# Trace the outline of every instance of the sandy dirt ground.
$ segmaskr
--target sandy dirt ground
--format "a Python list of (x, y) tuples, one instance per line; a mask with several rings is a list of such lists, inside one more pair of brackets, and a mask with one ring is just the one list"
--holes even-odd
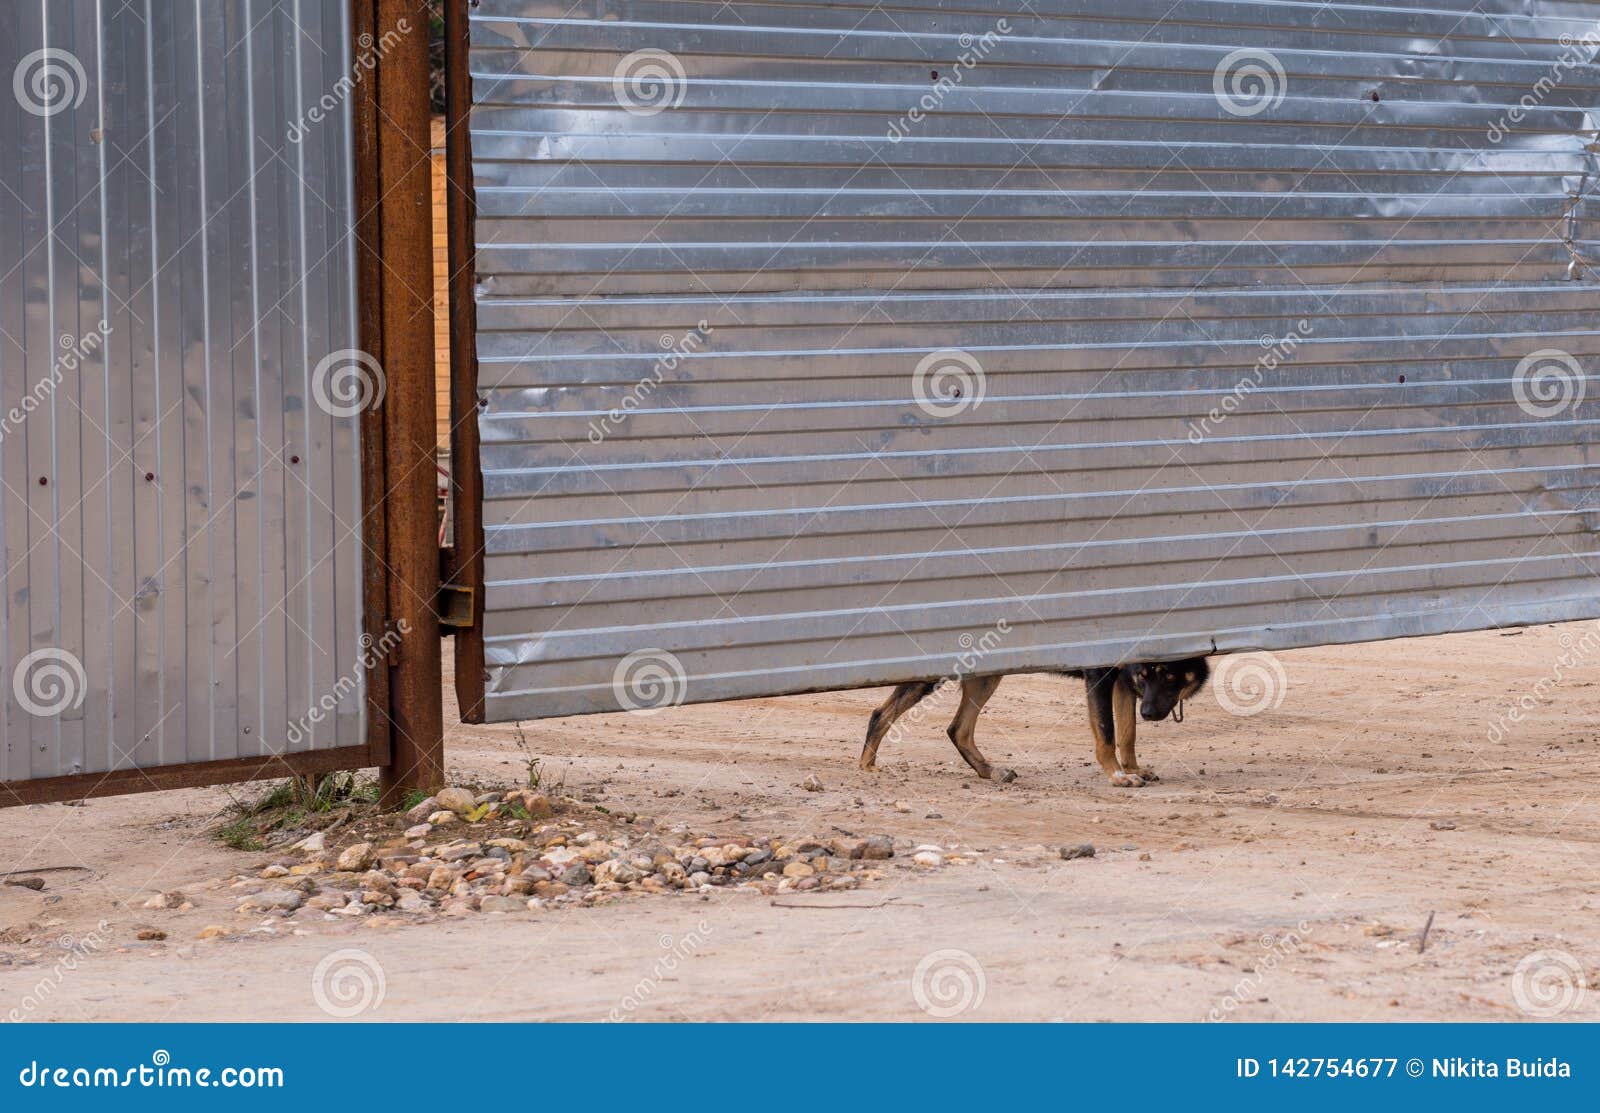
[[(0, 1011), (31, 1020), (328, 1020), (312, 989), (318, 965), (351, 949), (365, 955), (362, 1020), (930, 1020), (1431, 1020), (1600, 1019), (1600, 727), (1600, 634), (1577, 624), (1281, 654), (1282, 703), (1246, 717), (1227, 712), (1210, 692), (1189, 703), (1186, 722), (1143, 725), (1140, 756), (1163, 776), (1145, 789), (1112, 789), (1090, 760), (1080, 683), (1045, 677), (1009, 678), (986, 711), (977, 737), (987, 756), (1021, 774), (1008, 786), (975, 780), (942, 734), (954, 700), (943, 692), (867, 774), (854, 766), (866, 717), (883, 692), (861, 691), (525, 724), (525, 739), (551, 779), (612, 809), (754, 836), (893, 835), (901, 848), (883, 878), (852, 892), (766, 896), (755, 893), (630, 895), (601, 907), (404, 922), (242, 919), (225, 894), (196, 892), (193, 912), (143, 910), (146, 895), (245, 870), (265, 857), (222, 848), (204, 829), (228, 798), (222, 790), (176, 792), (0, 811), (0, 857), (7, 870), (82, 864), (91, 872), (49, 874), (45, 891), (0, 887)], [(514, 785), (524, 765), (513, 727), (454, 727), (448, 740), (452, 779)], [(973, 864), (915, 867), (908, 851), (924, 842), (971, 855)], [(1088, 842), (1095, 856), (1063, 861), (1058, 848)], [(230, 926), (227, 938), (195, 939), (211, 923)], [(136, 939), (150, 925), (168, 933), (164, 942)]]

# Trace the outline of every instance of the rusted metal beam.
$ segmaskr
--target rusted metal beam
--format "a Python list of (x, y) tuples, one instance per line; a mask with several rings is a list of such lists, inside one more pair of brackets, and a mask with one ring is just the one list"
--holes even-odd
[(447, 0), (445, 13), (446, 115), (447, 130), (446, 149), (451, 387), (451, 463), (455, 516), (449, 582), (471, 594), (471, 623), (455, 633), (455, 685), (462, 721), (482, 722), (486, 675), (483, 630), (484, 538), (482, 524), (482, 480), (479, 451), (475, 279), (475, 200), (470, 137), (471, 79), (468, 63), (470, 39), (467, 0)]
[[(358, 328), (361, 348), (383, 365), (381, 229), (379, 220), (378, 111), (375, 75), (369, 74), (352, 88)], [(363, 548), (364, 633), (376, 645), (384, 634), (388, 616), (388, 588), (385, 440), (385, 422), (382, 408), (367, 406), (360, 415), (360, 463), (363, 502), (361, 521)], [(390, 720), (388, 662), (377, 654), (367, 675), (368, 745), (381, 767), (389, 764), (393, 726)], [(360, 74), (371, 48), (359, 45), (375, 43), (376, 10), (373, 0), (356, 0), (352, 5), (353, 72)]]
[(351, 746), (283, 755), (196, 762), (170, 766), (73, 775), (18, 782), (0, 783), (0, 807), (85, 799), (139, 792), (202, 787), (220, 784), (274, 779), (294, 775), (309, 775), (361, 768), (371, 764), (371, 753), (368, 746)]
[(425, 0), (362, 0), (376, 3), (372, 47), (375, 52), (377, 189), (380, 309), (386, 394), (383, 400), (388, 628), (401, 634), (389, 673), (390, 764), (381, 772), (384, 802), (394, 805), (410, 790), (428, 790), (444, 783), (442, 688), (438, 619), (435, 606), (440, 578), (436, 492), (431, 176), (429, 93), (429, 13)]

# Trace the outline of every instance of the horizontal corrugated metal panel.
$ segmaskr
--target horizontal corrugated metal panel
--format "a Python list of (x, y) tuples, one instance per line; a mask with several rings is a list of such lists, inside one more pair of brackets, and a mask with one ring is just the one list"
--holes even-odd
[(1600, 4), (1517, 2), (1386, 6), (1139, 0), (721, 4), (707, 0), (483, 0), (472, 16), (489, 716), (500, 720), (612, 709), (658, 698), (628, 685), (641, 660), (671, 699), (707, 700), (936, 676), (1000, 621), (979, 670), (1063, 667), (1240, 647), (1274, 648), (1597, 615), (1595, 411), (1575, 402), (1600, 359), (1592, 134)]
[(364, 740), (360, 502), (355, 416), (340, 416), (346, 385), (328, 377), (349, 362), (328, 357), (355, 346), (350, 109), (334, 94), (350, 73), (349, 5), (293, 0), (207, 0), (205, 4), (60, 2), (9, 4), (0, 19), (0, 149), (0, 540), (4, 597), (0, 610), (0, 783), (358, 745)]

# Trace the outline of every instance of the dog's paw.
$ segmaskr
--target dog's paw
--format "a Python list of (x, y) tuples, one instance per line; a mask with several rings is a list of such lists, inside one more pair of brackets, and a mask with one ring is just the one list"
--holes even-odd
[(993, 769), (991, 776), (996, 783), (1007, 784), (1014, 782), (1017, 778), (1017, 773), (1013, 770), (1009, 768), (997, 767)]
[(875, 773), (879, 771), (875, 761), (869, 761), (863, 760), (857, 763), (859, 767), (863, 772)]
[(1124, 772), (1118, 772), (1111, 775), (1111, 784), (1116, 787), (1125, 788), (1136, 788), (1143, 787), (1145, 783), (1144, 779), (1137, 775)]
[(1139, 766), (1132, 772), (1137, 776), (1147, 783), (1159, 781), (1159, 777), (1153, 769), (1147, 766)]

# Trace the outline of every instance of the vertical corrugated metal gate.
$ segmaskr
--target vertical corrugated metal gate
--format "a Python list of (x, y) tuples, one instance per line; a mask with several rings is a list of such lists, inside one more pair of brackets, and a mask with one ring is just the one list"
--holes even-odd
[(728, 4), (703, 0), (482, 0), (471, 30), (489, 718), (506, 719), (884, 682), (941, 674), (975, 645), (981, 671), (1080, 665), (1208, 650), (1350, 641), (1597, 614), (1593, 403), (1581, 405), (1598, 357), (1593, 109), (1600, 101), (1595, 4), (1504, 1), (1383, 6), (1172, 0)]
[(361, 498), (356, 415), (377, 378), (357, 355), (353, 233), (350, 10), (346, 2), (91, 3), (9, 4), (0, 45), (0, 411), (0, 548), (4, 555), (0, 648), (4, 742), (0, 747), (0, 783), (334, 750), (354, 755), (365, 742)]

